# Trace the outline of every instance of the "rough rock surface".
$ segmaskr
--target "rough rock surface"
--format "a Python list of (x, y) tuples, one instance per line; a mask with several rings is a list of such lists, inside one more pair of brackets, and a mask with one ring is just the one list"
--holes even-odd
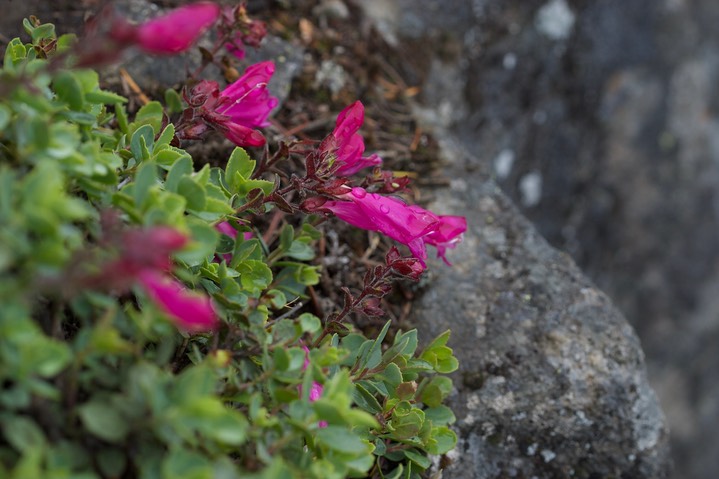
[[(616, 477), (657, 479), (669, 476), (668, 435), (658, 401), (648, 383), (641, 348), (635, 332), (608, 298), (586, 279), (568, 255), (551, 248), (491, 179), (475, 180), (454, 180), (451, 189), (438, 192), (432, 207), (435, 211), (467, 215), (470, 227), (463, 244), (452, 253), (453, 268), (433, 264), (434, 281), (414, 309), (417, 325), (429, 338), (451, 328), (451, 343), (462, 365), (454, 379), (457, 391), (451, 400), (461, 441), (444, 476), (455, 478), (490, 479), (510, 477), (561, 478), (601, 478)], [(444, 149), (449, 158), (466, 157), (461, 151)]]
[(660, 398), (670, 427), (676, 479), (714, 477), (719, 469), (719, 377), (719, 355), (715, 353), (719, 338), (719, 157), (719, 28), (719, 3), (714, 0), (651, 0), (594, 2), (583, 0), (453, 0), (451, 6), (440, 0), (365, 0), (359, 2), (382, 34), (405, 53), (405, 75), (422, 88), (422, 99), (434, 122), (449, 128), (473, 155), (464, 160), (463, 178), (475, 185), (472, 170), (489, 169), (499, 185), (552, 245), (571, 254), (583, 271), (608, 294), (638, 332), (646, 352), (649, 377)]

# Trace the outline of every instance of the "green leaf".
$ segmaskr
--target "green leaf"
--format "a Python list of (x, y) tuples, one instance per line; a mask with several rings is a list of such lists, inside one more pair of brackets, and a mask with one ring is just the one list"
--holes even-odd
[(396, 393), (397, 397), (401, 400), (411, 400), (414, 396), (416, 392), (417, 386), (415, 382), (411, 381), (409, 382), (403, 382), (396, 386)]
[(400, 416), (396, 414), (393, 414), (393, 418), (388, 422), (388, 427), (392, 432), (391, 437), (401, 440), (406, 440), (419, 434), (424, 424), (424, 412), (416, 408), (412, 408), (405, 414)]
[(174, 255), (179, 259), (192, 267), (200, 264), (207, 258), (214, 254), (219, 237), (219, 233), (215, 228), (203, 221), (188, 215), (186, 221), (190, 231), (190, 235), (193, 241), (181, 251)]
[(11, 446), (20, 452), (28, 451), (34, 449), (42, 449), (46, 446), (47, 442), (43, 432), (37, 424), (29, 418), (22, 416), (10, 416), (2, 418), (2, 428), (5, 438)]
[(394, 344), (400, 344), (403, 340), (408, 339), (406, 346), (401, 350), (401, 354), (413, 356), (415, 352), (418, 344), (417, 329), (413, 329), (406, 332), (402, 332), (398, 333), (395, 337)]
[(272, 281), (272, 272), (265, 262), (254, 260), (245, 260), (235, 266), (234, 269), (240, 273), (240, 279), (242, 287), (253, 293), (258, 293), (268, 287)]
[(409, 449), (404, 451), (405, 456), (421, 468), (427, 470), (431, 465), (431, 460), (417, 451), (413, 449)]
[(35, 28), (36, 28), (30, 20), (31, 19), (25, 18), (22, 21), (23, 28), (28, 35), (31, 35)]
[(86, 93), (98, 89), (99, 83), (99, 74), (95, 70), (89, 69), (77, 69), (72, 71), (80, 83), (83, 93)]
[(364, 368), (372, 369), (379, 365), (381, 361), (381, 346), (388, 331), (391, 324), (391, 320), (388, 320), (385, 324), (375, 340), (369, 349), (367, 353), (365, 363), (360, 366)]
[(354, 399), (356, 404), (361, 408), (373, 414), (377, 414), (383, 411), (381, 406), (373, 394), (372, 394), (365, 388), (360, 384), (356, 384), (355, 387)]
[[(247, 196), (252, 190), (256, 189), (260, 189), (267, 197), (274, 191), (275, 183), (270, 181), (264, 180), (259, 180), (251, 179), (245, 180), (240, 178), (237, 182), (237, 188), (236, 192), (242, 197)], [(239, 173), (234, 176), (239, 177)]]
[(280, 371), (285, 371), (289, 369), (290, 363), (290, 356), (288, 352), (282, 347), (276, 347), (273, 352), (273, 361), (276, 368)]
[(184, 109), (184, 105), (183, 100), (180, 94), (175, 90), (171, 88), (165, 89), (164, 95), (165, 103), (167, 108), (170, 113), (179, 113)]
[(118, 449), (111, 449), (103, 449), (95, 456), (100, 469), (103, 474), (103, 477), (111, 477), (116, 478), (121, 477), (127, 463), (125, 453)]
[(285, 295), (282, 291), (275, 289), (269, 290), (266, 296), (270, 299), (270, 303), (274, 309), (278, 309), (283, 308), (287, 303), (287, 299)]
[(441, 426), (432, 428), (429, 443), (427, 448), (427, 452), (434, 455), (438, 455), (445, 454), (455, 448), (457, 441), (457, 436), (455, 432), (445, 426)]
[(280, 233), (280, 241), (279, 248), (283, 251), (287, 251), (291, 248), (294, 237), (294, 228), (289, 224), (285, 224)]
[(212, 465), (208, 457), (188, 449), (182, 449), (178, 448), (170, 451), (163, 461), (162, 466), (162, 479), (214, 479), (214, 473)]
[(399, 479), (403, 477), (404, 475), (404, 465), (402, 464), (398, 464), (396, 468), (384, 476), (384, 479)]
[(48, 39), (52, 40), (56, 39), (55, 25), (48, 23), (47, 24), (43, 24), (36, 27), (32, 30), (31, 35), (32, 42), (37, 45), (41, 41), (39, 40)]
[(294, 273), (295, 279), (301, 284), (306, 286), (315, 285), (319, 283), (319, 275), (317, 266), (311, 266), (303, 264), (299, 264)]
[(231, 192), (238, 192), (241, 180), (244, 179), (246, 180), (250, 178), (256, 166), (256, 162), (250, 159), (246, 151), (242, 148), (236, 147), (233, 151), (227, 164), (225, 172), (225, 177)]
[(42, 336), (38, 331), (29, 343), (25, 344), (22, 351), (25, 364), (31, 367), (34, 372), (42, 377), (51, 377), (55, 376), (63, 370), (69, 363), (73, 359), (68, 344)]
[(433, 349), (437, 347), (446, 346), (451, 334), (451, 330), (446, 330), (435, 338), (424, 350), (429, 350)]
[(308, 333), (312, 334), (320, 330), (322, 326), (321, 321), (318, 317), (310, 313), (302, 313), (298, 319), (300, 323), (301, 328), (304, 333)]
[(181, 178), (176, 192), (183, 196), (187, 201), (187, 207), (189, 210), (202, 211), (206, 204), (206, 194), (204, 188), (198, 184), (189, 177), (186, 176)]
[(85, 100), (92, 103), (100, 104), (113, 105), (119, 103), (126, 103), (128, 99), (120, 95), (110, 91), (101, 90), (96, 90), (85, 93)]
[(66, 51), (72, 47), (77, 43), (77, 35), (72, 33), (70, 33), (61, 35), (57, 40), (56, 48), (58, 53), (62, 53)]
[(154, 139), (154, 129), (149, 125), (141, 125), (132, 135), (130, 142), (130, 149), (134, 157), (138, 162), (142, 161), (146, 161), (150, 159), (150, 155), (153, 149)]
[(53, 85), (54, 89), (57, 94), (59, 99), (67, 104), (72, 110), (81, 111), (84, 105), (84, 97), (81, 84), (77, 77), (71, 71), (62, 71), (54, 77)]
[(215, 373), (205, 364), (187, 367), (181, 374), (177, 376), (173, 389), (173, 398), (179, 403), (192, 401), (196, 398), (209, 396), (215, 392), (217, 385), (217, 379)]
[(457, 420), (452, 410), (448, 407), (444, 405), (440, 405), (435, 407), (429, 408), (424, 410), (426, 419), (430, 420), (434, 426), (442, 426), (452, 424)]
[(383, 381), (388, 385), (388, 390), (392, 390), (398, 386), (403, 380), (402, 373), (399, 367), (394, 363), (390, 363), (385, 366), (383, 371), (374, 377)]
[(135, 117), (135, 121), (129, 126), (129, 132), (132, 133), (143, 125), (148, 125), (152, 127), (153, 131), (161, 131), (162, 127), (162, 121), (164, 113), (162, 106), (158, 101), (152, 101), (140, 108)]
[(432, 408), (440, 406), (444, 400), (452, 392), (452, 381), (450, 378), (443, 376), (435, 376), (430, 381), (422, 390), (421, 395), (421, 399), (424, 404)]
[(185, 152), (181, 152), (171, 148), (167, 148), (158, 150), (156, 146), (154, 153), (153, 160), (159, 165), (165, 167), (171, 167), (181, 158), (188, 158), (190, 161), (190, 166), (192, 163), (191, 158)]
[(116, 117), (120, 131), (126, 134), (128, 133), (129, 129), (127, 113), (124, 107), (121, 103), (115, 103), (114, 108)]
[(184, 405), (179, 409), (182, 426), (195, 430), (206, 437), (228, 445), (240, 445), (246, 440), (249, 424), (242, 414), (238, 411), (227, 408), (216, 397), (203, 397), (193, 400), (190, 404)]
[(352, 433), (348, 428), (339, 426), (330, 425), (315, 432), (315, 436), (317, 441), (328, 448), (332, 450), (348, 454), (357, 455), (368, 454), (371, 446), (357, 436)]
[(309, 245), (302, 241), (297, 240), (292, 242), (290, 247), (286, 251), (286, 255), (294, 259), (302, 261), (308, 261), (314, 259), (315, 255), (315, 250)]
[(11, 110), (7, 106), (0, 104), (0, 136), (2, 136), (2, 131), (6, 128), (10, 121), (12, 114)]
[[(177, 192), (181, 179), (186, 176), (191, 174), (193, 170), (192, 161), (191, 157), (187, 156), (183, 156), (178, 158), (170, 169), (166, 177), (165, 184), (165, 190), (173, 192)], [(164, 153), (167, 150), (163, 150)]]
[(156, 166), (151, 162), (145, 162), (140, 165), (135, 176), (133, 195), (134, 201), (136, 206), (141, 208), (148, 196), (150, 189), (156, 185), (157, 185), (157, 173)]
[(25, 46), (19, 38), (13, 38), (8, 44), (5, 51), (3, 67), (7, 70), (13, 70), (13, 67), (19, 64), (27, 58), (27, 51)]
[(78, 408), (78, 412), (81, 420), (86, 429), (93, 434), (98, 437), (109, 442), (116, 443), (121, 442), (128, 434), (130, 427), (128, 423), (118, 410), (111, 406), (109, 400), (105, 399), (92, 399)]
[(169, 146), (171, 142), (175, 136), (175, 128), (172, 123), (168, 123), (168, 124), (162, 132), (155, 144), (155, 151), (157, 151), (158, 147), (163, 146)]

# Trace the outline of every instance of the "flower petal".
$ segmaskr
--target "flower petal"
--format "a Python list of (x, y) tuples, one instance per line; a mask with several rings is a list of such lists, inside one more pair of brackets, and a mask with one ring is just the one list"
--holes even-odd
[(190, 48), (203, 32), (216, 21), (220, 13), (220, 7), (212, 2), (198, 2), (181, 7), (138, 26), (136, 39), (138, 46), (147, 52), (158, 54), (173, 54), (181, 52)]
[(140, 272), (139, 279), (141, 284), (152, 301), (172, 319), (179, 328), (189, 331), (204, 331), (211, 330), (217, 327), (218, 319), (213, 308), (209, 297), (190, 291), (179, 282), (165, 274), (150, 270)]
[(240, 78), (224, 89), (221, 93), (222, 104), (216, 111), (231, 118), (233, 122), (251, 128), (265, 127), (270, 125), (267, 119), (270, 113), (278, 104), (278, 99), (270, 94), (267, 86), (275, 70), (274, 62), (266, 61), (249, 66)]
[(332, 133), (336, 140), (336, 154), (338, 163), (341, 165), (336, 171), (336, 175), (341, 176), (349, 176), (364, 168), (381, 164), (382, 162), (381, 158), (375, 154), (368, 157), (361, 157), (365, 149), (364, 141), (362, 137), (358, 132), (362, 125), (364, 120), (364, 106), (359, 100), (347, 107), (338, 115), (335, 128)]

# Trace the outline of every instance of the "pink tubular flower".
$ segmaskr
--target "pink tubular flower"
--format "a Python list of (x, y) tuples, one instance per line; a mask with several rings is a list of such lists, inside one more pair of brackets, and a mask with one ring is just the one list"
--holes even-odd
[(425, 260), (427, 256), (426, 243), (437, 247), (438, 255), (446, 262), (445, 254), (447, 249), (454, 248), (461, 240), (462, 235), (466, 229), (466, 221), (463, 217), (449, 216), (439, 216), (416, 205), (409, 205), (395, 198), (369, 193), (362, 188), (356, 187), (349, 192), (340, 196), (341, 200), (319, 201), (312, 199), (305, 201), (303, 207), (308, 210), (328, 210), (344, 221), (363, 229), (380, 232), (408, 246), (412, 255), (420, 261), (422, 267), (426, 267)]
[(137, 27), (135, 39), (138, 46), (146, 52), (156, 54), (175, 54), (189, 49), (199, 37), (203, 33), (216, 21), (220, 13), (220, 7), (212, 2), (197, 2), (176, 9), (166, 14), (149, 21)]
[(378, 155), (374, 154), (368, 157), (361, 157), (365, 149), (364, 141), (362, 137), (358, 132), (364, 121), (364, 105), (359, 101), (357, 101), (344, 109), (338, 116), (335, 127), (332, 133), (335, 139), (337, 161), (341, 166), (336, 170), (336, 175), (341, 176), (349, 176), (364, 168), (381, 164), (382, 160)]
[(259, 131), (237, 123), (225, 122), (227, 123), (220, 124), (218, 129), (225, 135), (225, 137), (237, 146), (259, 147), (264, 145), (266, 141), (264, 136)]
[(180, 283), (167, 275), (150, 269), (140, 272), (138, 279), (152, 301), (174, 320), (179, 327), (185, 330), (194, 332), (214, 329), (217, 325), (218, 320), (212, 307), (210, 297), (191, 292)]
[(267, 86), (275, 70), (274, 62), (266, 61), (249, 66), (242, 76), (223, 90), (220, 94), (220, 100), (215, 111), (232, 119), (233, 123), (249, 128), (267, 127), (270, 123), (266, 120), (270, 113), (278, 104), (278, 99), (270, 95)]

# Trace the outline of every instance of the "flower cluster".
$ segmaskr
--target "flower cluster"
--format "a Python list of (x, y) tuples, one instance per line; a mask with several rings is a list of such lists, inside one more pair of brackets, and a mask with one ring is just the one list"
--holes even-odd
[[(315, 190), (331, 195), (315, 196), (303, 201), (302, 207), (305, 211), (331, 213), (354, 226), (367, 230), (380, 232), (393, 239), (407, 245), (413, 256), (418, 259), (424, 268), (427, 255), (426, 245), (433, 245), (437, 250), (437, 254), (448, 264), (446, 257), (447, 250), (455, 247), (461, 240), (466, 228), (466, 218), (458, 216), (441, 216), (415, 205), (409, 205), (396, 198), (368, 192), (365, 188), (348, 186), (343, 180), (331, 189), (319, 187)], [(358, 131), (362, 125), (364, 117), (364, 109), (362, 103), (358, 101), (343, 110), (338, 116), (334, 130), (320, 145), (319, 152), (311, 159), (322, 158), (331, 164), (333, 160), (339, 166), (329, 169), (337, 176), (344, 177), (355, 173), (364, 168), (381, 164), (381, 159), (376, 155), (362, 157), (365, 149), (364, 141)]]

